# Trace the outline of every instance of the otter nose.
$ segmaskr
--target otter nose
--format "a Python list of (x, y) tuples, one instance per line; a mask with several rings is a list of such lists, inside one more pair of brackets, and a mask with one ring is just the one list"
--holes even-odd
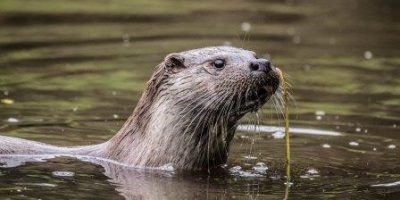
[(264, 59), (256, 59), (258, 60), (254, 60), (250, 62), (250, 67), (251, 71), (261, 71), (267, 73), (270, 71), (271, 71), (271, 64), (268, 60)]

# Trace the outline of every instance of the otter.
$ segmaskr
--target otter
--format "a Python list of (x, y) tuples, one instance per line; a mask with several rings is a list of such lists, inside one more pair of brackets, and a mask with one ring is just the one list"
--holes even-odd
[(238, 122), (246, 113), (258, 110), (280, 89), (281, 72), (266, 59), (258, 58), (254, 52), (239, 48), (223, 46), (216, 46), (190, 50), (179, 53), (171, 53), (157, 66), (132, 114), (117, 133), (110, 139), (103, 143), (95, 145), (71, 147), (59, 147), (29, 140), (0, 136), (0, 155), (33, 155), (48, 154), (52, 155), (91, 156), (112, 160), (131, 166), (158, 167), (170, 163), (175, 169), (194, 170), (209, 169), (226, 163), (228, 156), (230, 144), (233, 138)]

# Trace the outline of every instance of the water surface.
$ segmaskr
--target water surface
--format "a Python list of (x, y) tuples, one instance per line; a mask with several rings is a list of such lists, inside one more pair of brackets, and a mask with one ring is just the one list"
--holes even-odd
[[(13, 99), (13, 104), (0, 104), (0, 134), (40, 141), (63, 146), (94, 144), (107, 140), (116, 132), (135, 107), (145, 84), (156, 66), (168, 53), (206, 46), (228, 44), (253, 50), (263, 57), (267, 58), (289, 75), (295, 100), (290, 115), (292, 128), (314, 129), (338, 132), (340, 136), (293, 133), (292, 140), (293, 184), (288, 191), (284, 184), (284, 142), (276, 131), (259, 133), (240, 131), (236, 134), (226, 169), (212, 174), (163, 171), (140, 170), (102, 162), (92, 163), (66, 157), (49, 158), (44, 163), (38, 159), (0, 169), (0, 199), (235, 199), (282, 199), (286, 195), (294, 199), (397, 199), (400, 195), (400, 86), (400, 49), (399, 2), (392, 0), (374, 1), (370, 0), (332, 1), (203, 1), (199, 2), (165, 1), (115, 1), (111, 0), (70, 2), (65, 0), (47, 1), (1, 0), (0, 5), (0, 99)], [(270, 103), (260, 113), (261, 125), (280, 126), (284, 124), (282, 117)], [(241, 123), (256, 124), (255, 113), (250, 113)]]

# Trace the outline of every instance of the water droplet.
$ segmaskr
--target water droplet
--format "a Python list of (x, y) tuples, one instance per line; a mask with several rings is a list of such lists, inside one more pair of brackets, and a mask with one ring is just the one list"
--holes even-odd
[(16, 118), (13, 118), (11, 117), (6, 120), (11, 123), (16, 123), (20, 121)]
[(285, 182), (284, 185), (290, 186), (289, 187), (293, 185), (293, 182)]
[(367, 59), (372, 59), (373, 57), (373, 55), (371, 51), (365, 51), (364, 54), (364, 58)]
[(241, 135), (240, 138), (243, 139), (249, 139), (249, 136), (243, 135)]
[(249, 156), (251, 155), (247, 156), (242, 156), (247, 159), (254, 160), (258, 158), (254, 156)]
[(331, 145), (329, 144), (323, 144), (322, 147), (325, 148), (331, 148)]
[(247, 22), (243, 22), (241, 25), (241, 30), (245, 32), (249, 32), (251, 29), (251, 24)]
[(268, 168), (265, 164), (265, 163), (262, 162), (258, 162), (253, 168), (253, 170), (259, 173), (266, 173), (266, 170), (268, 170)]
[(62, 177), (71, 177), (75, 175), (75, 174), (74, 172), (66, 171), (54, 171), (51, 173), (55, 176)]
[(312, 175), (318, 175), (319, 174), (318, 170), (317, 170), (314, 168), (309, 168), (311, 169), (307, 170), (307, 174)]
[(159, 167), (160, 170), (167, 171), (175, 171), (175, 169), (172, 163), (168, 163), (164, 165)]
[(319, 173), (319, 171), (314, 168), (310, 168), (306, 171), (305, 175), (301, 175), (300, 178), (308, 179), (313, 180), (315, 178), (320, 176)]
[(10, 99), (1, 99), (1, 103), (8, 105), (10, 105), (14, 103), (14, 100)]
[(277, 130), (279, 131), (274, 132), (272, 135), (274, 139), (283, 139), (285, 137), (285, 133), (281, 131)]
[(242, 177), (263, 177), (263, 175), (256, 173), (254, 173), (246, 171), (243, 171), (238, 174), (238, 175)]
[(351, 141), (353, 142), (349, 142), (349, 145), (352, 146), (359, 146), (359, 143), (357, 142)]
[(237, 173), (241, 171), (242, 169), (242, 167), (240, 166), (235, 166), (231, 168), (228, 170), (232, 173)]

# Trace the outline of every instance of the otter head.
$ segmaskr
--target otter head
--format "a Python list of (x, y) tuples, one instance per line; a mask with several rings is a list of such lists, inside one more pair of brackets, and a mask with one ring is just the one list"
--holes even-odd
[(169, 54), (161, 65), (167, 78), (164, 88), (169, 97), (165, 97), (174, 100), (174, 105), (183, 109), (181, 114), (188, 112), (193, 112), (188, 116), (201, 112), (212, 115), (217, 113), (219, 118), (214, 120), (223, 120), (227, 122), (234, 123), (248, 112), (258, 110), (273, 95), (280, 85), (280, 71), (276, 68), (266, 59), (258, 58), (254, 52), (238, 48), (221, 46), (223, 47), (211, 47), (191, 50), (179, 53), (175, 53)]
[[(122, 158), (131, 156), (131, 163), (148, 166), (158, 166), (171, 162), (176, 168), (195, 169), (200, 169), (225, 163), (227, 158), (229, 146), (235, 131), (237, 121), (248, 112), (258, 110), (275, 92), (279, 86), (280, 75), (279, 70), (272, 66), (269, 60), (258, 58), (254, 52), (232, 47), (209, 47), (177, 53), (169, 54), (159, 66), (149, 82), (147, 87), (132, 116), (120, 131), (118, 138), (114, 143), (119, 145), (126, 154), (120, 154)], [(131, 137), (126, 136), (139, 133), (139, 136)]]

